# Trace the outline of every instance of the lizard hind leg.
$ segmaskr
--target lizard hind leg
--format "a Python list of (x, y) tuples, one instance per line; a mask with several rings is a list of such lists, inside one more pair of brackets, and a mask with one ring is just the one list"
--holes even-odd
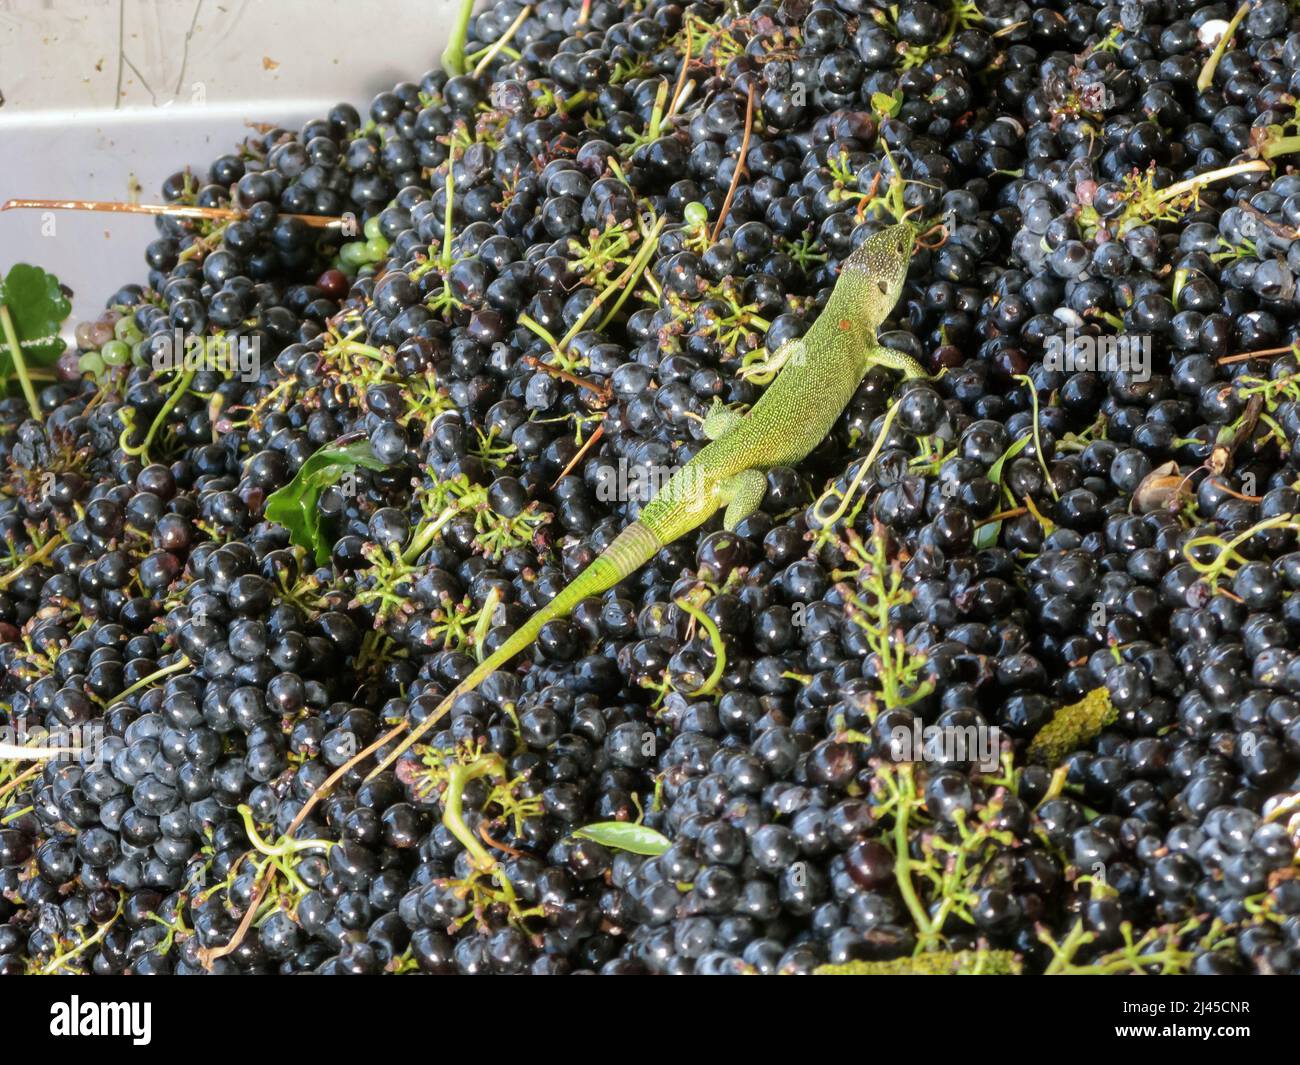
[(727, 504), (724, 516), (723, 525), (725, 530), (732, 531), (746, 518), (755, 512), (762, 502), (766, 489), (766, 476), (761, 470), (749, 469), (740, 472), (729, 479), (722, 485), (722, 498)]

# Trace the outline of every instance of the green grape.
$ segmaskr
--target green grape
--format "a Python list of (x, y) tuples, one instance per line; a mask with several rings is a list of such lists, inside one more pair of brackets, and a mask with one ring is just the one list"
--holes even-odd
[(382, 259), (387, 252), (389, 246), (387, 241), (382, 236), (367, 241), (365, 245), (368, 257), (367, 261), (372, 262), (377, 262)]
[(342, 264), (353, 269), (369, 261), (368, 242), (359, 241), (344, 244), (340, 250), (339, 257)]
[(141, 340), (143, 335), (134, 320), (133, 316), (128, 315), (121, 318), (115, 323), (114, 332), (117, 340), (129, 344), (133, 344)]
[(364, 235), (368, 240), (383, 239), (381, 233), (379, 216), (376, 215), (367, 220), (364, 224), (363, 231)]
[(707, 222), (708, 214), (705, 205), (697, 201), (692, 201), (685, 206), (684, 211), (684, 217), (686, 222), (693, 227), (698, 227), (702, 226)]
[(100, 357), (103, 363), (109, 366), (122, 366), (127, 364), (131, 356), (131, 347), (121, 339), (115, 339), (105, 344), (100, 351)]
[(104, 373), (105, 363), (99, 352), (89, 352), (80, 356), (78, 360), (78, 368), (82, 374), (88, 374), (97, 377)]

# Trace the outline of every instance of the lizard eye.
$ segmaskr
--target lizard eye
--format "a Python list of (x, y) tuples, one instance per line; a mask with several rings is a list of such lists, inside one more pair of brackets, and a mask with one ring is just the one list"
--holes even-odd
[(889, 288), (887, 282), (884, 280), (877, 280), (877, 287), (882, 295), (888, 295)]

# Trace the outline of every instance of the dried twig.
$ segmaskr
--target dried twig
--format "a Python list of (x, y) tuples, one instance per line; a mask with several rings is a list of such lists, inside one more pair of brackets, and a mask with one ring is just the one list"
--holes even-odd
[(717, 242), (726, 220), (745, 165), (752, 130), (754, 114), (754, 84), (752, 79), (749, 84), (743, 137), (739, 153), (725, 200), (710, 238), (711, 242)]
[(567, 477), (580, 462), (590, 449), (597, 443), (604, 433), (604, 427), (602, 423), (595, 429), (556, 479), (552, 486), (553, 491), (560, 481)]
[[(154, 215), (222, 221), (237, 221), (246, 217), (246, 212), (233, 208), (210, 208), (173, 204), (135, 204), (122, 201), (98, 201), (14, 198), (0, 204), (0, 211), (19, 209), (63, 210)], [(324, 228), (341, 227), (345, 219), (338, 217), (294, 214), (285, 214), (278, 217), (296, 219), (310, 226)]]

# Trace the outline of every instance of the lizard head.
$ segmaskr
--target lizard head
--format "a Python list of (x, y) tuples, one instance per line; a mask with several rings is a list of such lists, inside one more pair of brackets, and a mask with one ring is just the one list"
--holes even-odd
[(837, 296), (842, 292), (855, 320), (870, 323), (873, 329), (888, 315), (900, 297), (906, 277), (916, 236), (916, 228), (907, 221), (902, 221), (876, 233), (863, 242), (842, 264), (840, 278), (834, 291)]

